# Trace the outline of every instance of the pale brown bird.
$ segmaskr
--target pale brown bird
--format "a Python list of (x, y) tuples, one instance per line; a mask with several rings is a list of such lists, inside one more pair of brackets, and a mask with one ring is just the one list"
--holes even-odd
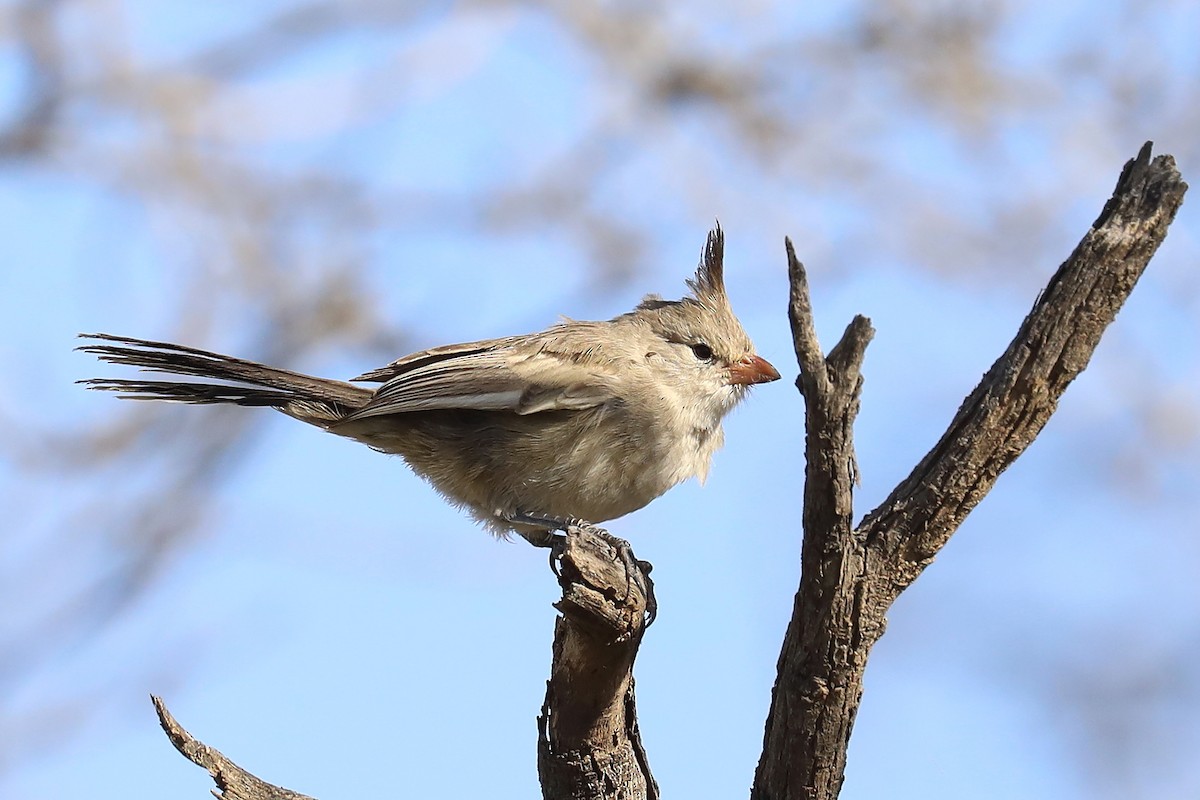
[(352, 380), (383, 383), (375, 390), (346, 382), (310, 376), (181, 345), (102, 334), (83, 335), (98, 342), (78, 348), (111, 363), (223, 383), (105, 378), (81, 381), (91, 388), (118, 392), (128, 398), (273, 407), (291, 417), (401, 457), (451, 502), (464, 508), (499, 536), (514, 532), (539, 545), (551, 544), (553, 531), (573, 521), (603, 522), (637, 510), (689, 477), (705, 478), (714, 453), (723, 443), (722, 419), (744, 396), (749, 386), (778, 379), (778, 371), (758, 355), (730, 306), (723, 280), (723, 234), (718, 226), (710, 234), (689, 296), (673, 302), (649, 295), (632, 311), (608, 321), (565, 321), (539, 333), (444, 346), (414, 353)]

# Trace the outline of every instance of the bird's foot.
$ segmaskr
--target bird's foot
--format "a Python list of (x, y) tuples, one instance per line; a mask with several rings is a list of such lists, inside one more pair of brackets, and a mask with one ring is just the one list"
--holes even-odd
[(516, 524), (536, 526), (542, 530), (520, 535), (535, 546), (550, 548), (550, 567), (557, 577), (562, 577), (558, 565), (566, 544), (566, 534), (572, 529), (589, 532), (613, 548), (623, 565), (627, 582), (625, 596), (617, 600), (627, 602), (636, 584), (646, 601), (646, 628), (653, 624), (658, 614), (653, 582), (649, 575), (653, 567), (650, 562), (637, 560), (629, 542), (588, 521), (576, 518), (517, 511), (501, 515), (505, 521)]
[(579, 520), (548, 515), (542, 515), (517, 511), (497, 514), (506, 522), (518, 525), (536, 526), (538, 530), (518, 533), (534, 547), (549, 548), (549, 565), (556, 577), (560, 577), (559, 560), (565, 548), (566, 538), (564, 534), (571, 525), (587, 524)]

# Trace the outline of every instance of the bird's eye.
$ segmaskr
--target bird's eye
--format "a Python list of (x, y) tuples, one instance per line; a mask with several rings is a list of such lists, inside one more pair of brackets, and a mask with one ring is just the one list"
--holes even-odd
[(701, 342), (690, 345), (692, 351), (696, 358), (704, 361), (708, 361), (712, 359), (714, 354), (710, 346), (702, 342)]

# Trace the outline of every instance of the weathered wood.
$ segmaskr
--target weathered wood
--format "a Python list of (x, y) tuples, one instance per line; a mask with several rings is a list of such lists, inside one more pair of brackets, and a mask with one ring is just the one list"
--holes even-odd
[(161, 725), (171, 742), (179, 752), (191, 761), (207, 770), (218, 788), (221, 800), (314, 800), (305, 795), (267, 783), (243, 769), (219, 752), (196, 739), (177, 722), (167, 709), (160, 697), (151, 696)]
[(539, 723), (538, 766), (543, 796), (549, 800), (656, 800), (658, 793), (638, 732), (632, 669), (645, 629), (648, 607), (653, 601), (649, 565), (633, 558), (627, 544), (596, 528), (572, 527), (567, 533), (565, 548), (559, 559), (559, 580), (564, 596), (556, 605), (562, 615), (556, 621), (551, 673)]
[(846, 751), (862, 692), (862, 678), (870, 648), (884, 632), (886, 609), (929, 563), (999, 476), (1032, 442), (1054, 411), (1065, 388), (1086, 367), (1104, 331), (1117, 314), (1163, 239), (1187, 189), (1169, 155), (1151, 159), (1149, 142), (1123, 170), (1113, 194), (1089, 232), (1049, 282), (1010, 345), (963, 404), (940, 441), (891, 495), (856, 527), (851, 527), (852, 493), (856, 470), (850, 429), (858, 409), (862, 353), (871, 333), (869, 322), (858, 316), (826, 359), (820, 358), (804, 271), (788, 242), (793, 340), (802, 374), (797, 383), (806, 403), (806, 478), (801, 582), (781, 652), (761, 756), (751, 795), (754, 800), (832, 800), (840, 793), (846, 762)]

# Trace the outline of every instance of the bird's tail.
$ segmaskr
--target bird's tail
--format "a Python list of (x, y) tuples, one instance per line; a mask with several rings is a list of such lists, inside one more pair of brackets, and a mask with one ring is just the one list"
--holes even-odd
[(132, 366), (146, 370), (228, 382), (222, 383), (158, 380), (96, 378), (78, 381), (91, 389), (117, 392), (126, 398), (160, 400), (205, 404), (229, 404), (272, 407), (311, 424), (326, 425), (336, 421), (365, 404), (372, 395), (371, 390), (345, 382), (314, 377), (228, 356), (175, 344), (102, 334), (81, 334), (81, 338), (96, 342), (76, 348), (109, 363)]

